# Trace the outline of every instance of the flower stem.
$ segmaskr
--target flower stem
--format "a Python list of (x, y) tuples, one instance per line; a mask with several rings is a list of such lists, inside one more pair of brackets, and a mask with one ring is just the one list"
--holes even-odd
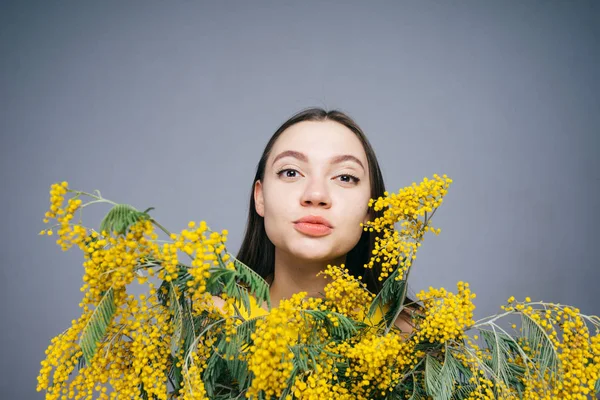
[(166, 234), (170, 237), (171, 235), (171, 233), (165, 228), (155, 220), (152, 217), (149, 221), (163, 231)]
[[(77, 193), (77, 195), (85, 195), (92, 198), (96, 199), (98, 201), (105, 202), (109, 203), (113, 205), (117, 205), (117, 203), (99, 196), (86, 192), (83, 191), (71, 190), (70, 189), (66, 191), (70, 192)], [(92, 203), (87, 203), (90, 204)]]

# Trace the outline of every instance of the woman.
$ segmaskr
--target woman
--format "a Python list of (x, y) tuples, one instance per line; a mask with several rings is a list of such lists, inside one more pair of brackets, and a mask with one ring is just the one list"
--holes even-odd
[[(375, 242), (375, 232), (365, 232), (360, 225), (378, 216), (368, 205), (369, 199), (383, 196), (385, 189), (381, 172), (374, 152), (360, 127), (347, 115), (337, 110), (327, 112), (320, 108), (309, 108), (294, 115), (279, 128), (268, 142), (258, 165), (253, 183), (246, 232), (239, 252), (236, 258), (252, 268), (269, 282), (272, 306), (300, 291), (308, 292), (308, 296), (320, 296), (328, 280), (316, 275), (329, 264), (338, 265), (344, 264), (355, 277), (361, 277), (371, 292), (378, 293), (381, 288), (378, 268), (364, 268), (364, 264), (368, 262)], [(396, 320), (396, 325), (404, 332), (413, 332), (407, 312)]]

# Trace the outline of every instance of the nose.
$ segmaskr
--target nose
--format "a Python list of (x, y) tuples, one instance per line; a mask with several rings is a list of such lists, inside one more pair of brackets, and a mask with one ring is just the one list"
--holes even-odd
[(309, 179), (301, 198), (301, 204), (304, 206), (319, 206), (327, 208), (331, 207), (331, 200), (327, 186), (322, 179), (315, 178), (313, 179)]

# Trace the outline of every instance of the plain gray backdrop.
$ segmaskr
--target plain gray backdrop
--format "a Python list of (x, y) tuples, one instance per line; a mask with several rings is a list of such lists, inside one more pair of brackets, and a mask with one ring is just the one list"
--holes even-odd
[[(178, 232), (191, 220), (206, 220), (213, 229), (230, 229), (230, 250), (236, 252), (240, 245), (255, 168), (267, 140), (285, 119), (309, 105), (340, 109), (352, 115), (367, 134), (379, 158), (388, 190), (393, 191), (438, 172), (455, 179), (445, 202), (433, 221), (443, 234), (426, 238), (410, 278), (413, 292), (433, 286), (455, 290), (458, 280), (468, 281), (476, 295), (476, 319), (496, 313), (509, 296), (575, 305), (588, 314), (599, 314), (597, 250), (599, 246), (600, 146), (600, 3), (596, 1), (516, 1), (270, 2), (76, 1), (2, 2), (0, 9), (0, 110), (2, 198), (0, 398), (43, 399), (35, 390), (37, 373), (50, 339), (67, 328), (80, 313), (82, 257), (78, 249), (63, 253), (52, 238), (39, 236), (52, 182), (67, 180), (73, 188), (91, 191), (99, 188), (105, 197), (144, 209), (154, 205), (153, 215), (164, 225)], [(97, 227), (107, 206), (86, 212), (87, 223)]]

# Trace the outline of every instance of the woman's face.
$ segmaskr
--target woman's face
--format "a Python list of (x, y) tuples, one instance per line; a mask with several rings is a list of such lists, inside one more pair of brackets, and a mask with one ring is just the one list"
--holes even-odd
[[(287, 128), (277, 139), (267, 160), (263, 182), (255, 181), (254, 194), (257, 213), (264, 218), (266, 233), (278, 252), (284, 251), (290, 256), (305, 260), (329, 262), (345, 255), (356, 245), (363, 233), (359, 223), (368, 221), (368, 202), (370, 198), (370, 176), (365, 152), (359, 139), (353, 132), (340, 123), (328, 121), (304, 121)], [(298, 222), (302, 217), (324, 217), (327, 226)]]

